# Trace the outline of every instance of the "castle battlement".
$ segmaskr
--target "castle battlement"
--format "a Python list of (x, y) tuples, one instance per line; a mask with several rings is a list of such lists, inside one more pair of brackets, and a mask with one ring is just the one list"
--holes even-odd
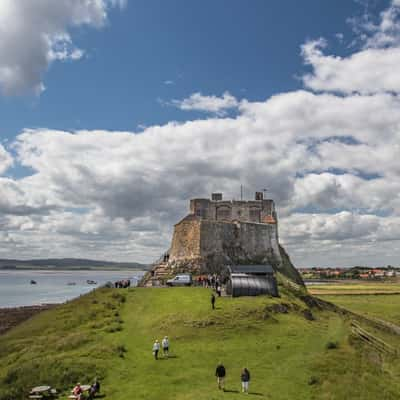
[(256, 192), (255, 196), (255, 200), (246, 201), (230, 200), (222, 200), (222, 193), (213, 193), (211, 199), (199, 198), (190, 200), (190, 214), (191, 214), (202, 219), (217, 221), (233, 222), (235, 221), (251, 223), (255, 223), (276, 224), (277, 220), (274, 201), (271, 199), (263, 199), (263, 192)]

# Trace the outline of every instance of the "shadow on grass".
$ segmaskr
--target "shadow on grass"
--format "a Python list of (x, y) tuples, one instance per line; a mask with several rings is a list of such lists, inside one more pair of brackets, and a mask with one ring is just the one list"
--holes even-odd
[(264, 396), (264, 394), (263, 393), (255, 392), (248, 392), (249, 395), (260, 396)]
[(159, 361), (161, 361), (171, 359), (175, 359), (180, 358), (176, 355), (170, 355), (167, 357), (160, 357), (156, 360)]
[(222, 390), (227, 393), (234, 393), (238, 394), (241, 392), (238, 390), (226, 389)]

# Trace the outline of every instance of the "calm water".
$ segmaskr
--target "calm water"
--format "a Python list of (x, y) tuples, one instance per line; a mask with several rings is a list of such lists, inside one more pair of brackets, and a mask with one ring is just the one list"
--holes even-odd
[[(74, 298), (110, 281), (113, 282), (117, 280), (130, 279), (133, 286), (136, 285), (137, 279), (143, 275), (143, 272), (137, 271), (128, 271), (124, 270), (118, 271), (34, 271), (0, 271), (0, 308), (51, 303), (60, 303)], [(85, 280), (93, 280), (97, 282), (97, 285), (88, 285)], [(37, 281), (37, 284), (30, 284), (31, 280)], [(75, 281), (75, 285), (69, 285), (67, 284)]]

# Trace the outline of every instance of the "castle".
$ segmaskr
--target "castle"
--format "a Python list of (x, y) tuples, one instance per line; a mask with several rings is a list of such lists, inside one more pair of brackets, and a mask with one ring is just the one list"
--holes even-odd
[(190, 200), (190, 213), (174, 226), (174, 231), (170, 249), (166, 252), (153, 269), (153, 276), (161, 278), (171, 272), (220, 273), (229, 265), (240, 264), (269, 264), (277, 271), (281, 272), (289, 278), (297, 282), (302, 283), (301, 277), (290, 261), (284, 250), (279, 244), (278, 235), (278, 223), (274, 200), (270, 199), (264, 199), (263, 192), (255, 192), (255, 199), (250, 201), (224, 200), (222, 193), (213, 193), (211, 199), (197, 198)]

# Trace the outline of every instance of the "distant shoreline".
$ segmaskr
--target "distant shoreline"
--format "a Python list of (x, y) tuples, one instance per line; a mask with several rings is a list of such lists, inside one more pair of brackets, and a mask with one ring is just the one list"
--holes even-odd
[(43, 311), (48, 310), (57, 306), (59, 304), (45, 304), (41, 305), (24, 306), (16, 307), (10, 307), (0, 308), (0, 335), (1, 335), (23, 322), (29, 319), (35, 315)]
[(147, 271), (146, 269), (133, 267), (75, 267), (77, 268), (71, 267), (51, 267), (35, 266), (30, 267), (0, 267), (0, 271), (11, 271), (9, 272), (18, 271), (50, 271), (54, 272), (71, 271), (126, 271), (139, 272), (143, 272)]

